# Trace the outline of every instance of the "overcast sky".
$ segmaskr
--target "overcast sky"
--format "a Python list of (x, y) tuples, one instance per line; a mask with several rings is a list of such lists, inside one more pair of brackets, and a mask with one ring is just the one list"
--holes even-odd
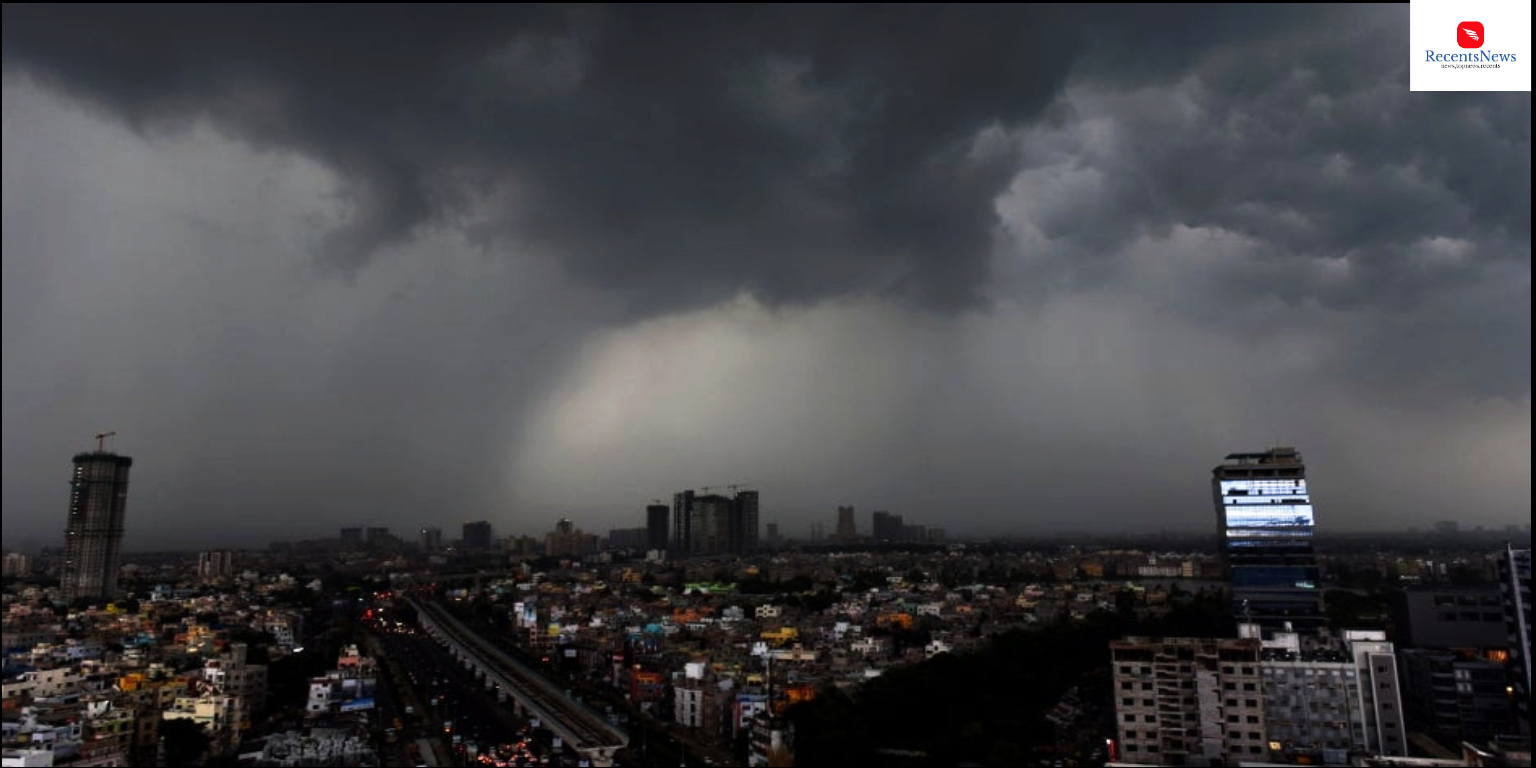
[(343, 525), (387, 525), (399, 533), (487, 518), (499, 533), (544, 533), (563, 515), (590, 532), (644, 525), (643, 505), (684, 488), (742, 483), (761, 489), (763, 519), (798, 537), (845, 505), (903, 513), (908, 521), (970, 532), (1215, 530), (1208, 472), (1226, 454), (1295, 444), (1306, 458), (1321, 526), (1328, 531), (1531, 520), (1531, 110), (1529, 93), (1409, 93), (1406, 7), (833, 8), (16, 6), (3, 9), (3, 530), (6, 549), (62, 544), (70, 457), (113, 429), (111, 448), (134, 458), (126, 547), (236, 546), (332, 535)]

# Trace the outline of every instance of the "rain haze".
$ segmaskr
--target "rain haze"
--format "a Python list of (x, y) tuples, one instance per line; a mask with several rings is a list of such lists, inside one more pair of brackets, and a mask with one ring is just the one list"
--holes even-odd
[(1041, 7), (330, 7), (6, 5), (3, 12), (3, 533), (7, 549), (62, 544), (70, 457), (111, 429), (109, 448), (134, 458), (126, 548), (229, 546), (334, 536), (339, 526), (387, 525), (399, 533), (485, 518), (501, 533), (541, 534), (566, 515), (589, 532), (644, 525), (644, 504), (686, 488), (746, 483), (762, 492), (762, 521), (798, 537), (844, 504), (895, 512), (953, 535), (1213, 529), (1208, 471), (1228, 453), (1295, 444), (1306, 458), (1321, 530), (1403, 529), (1445, 519), (1492, 527), (1529, 522), (1531, 507), (1531, 109), (1529, 93), (1411, 93), (1407, 86), (1408, 6), (1069, 8)]

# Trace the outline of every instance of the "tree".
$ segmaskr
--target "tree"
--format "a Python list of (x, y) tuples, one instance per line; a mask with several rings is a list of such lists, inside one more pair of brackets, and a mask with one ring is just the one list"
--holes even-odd
[(202, 725), (193, 720), (184, 718), (161, 720), (159, 731), (159, 736), (164, 759), (164, 765), (173, 768), (200, 765), (204, 755), (212, 742)]

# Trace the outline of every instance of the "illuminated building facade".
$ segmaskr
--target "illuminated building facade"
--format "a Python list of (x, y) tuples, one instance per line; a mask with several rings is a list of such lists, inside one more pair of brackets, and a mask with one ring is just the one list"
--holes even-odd
[(1324, 622), (1314, 541), (1315, 519), (1302, 458), (1295, 448), (1277, 447), (1265, 452), (1232, 454), (1213, 470), (1213, 487), (1222, 555), (1232, 588), (1235, 614), (1241, 622), (1254, 623), (1269, 631), (1291, 629), (1302, 634), (1315, 634)]

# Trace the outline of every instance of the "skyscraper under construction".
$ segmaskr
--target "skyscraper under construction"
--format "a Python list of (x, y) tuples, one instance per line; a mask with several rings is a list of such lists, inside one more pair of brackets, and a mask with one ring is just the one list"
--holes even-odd
[(115, 596), (124, 528), (129, 469), (133, 463), (131, 458), (107, 452), (99, 441), (97, 451), (74, 455), (70, 485), (70, 499), (66, 533), (66, 550), (61, 587), (63, 598), (68, 601), (84, 598), (107, 600)]

